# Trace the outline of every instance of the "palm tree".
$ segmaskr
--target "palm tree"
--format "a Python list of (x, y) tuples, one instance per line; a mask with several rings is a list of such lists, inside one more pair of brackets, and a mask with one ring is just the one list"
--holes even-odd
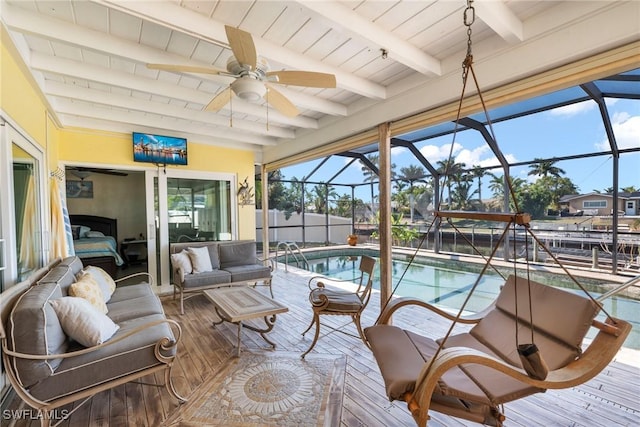
[(316, 212), (320, 214), (326, 213), (327, 205), (327, 200), (330, 198), (336, 198), (338, 195), (335, 189), (330, 185), (322, 183), (314, 186), (312, 190), (312, 198)]
[(482, 168), (478, 165), (474, 165), (471, 171), (471, 176), (478, 179), (478, 183), (477, 190), (478, 198), (480, 202), (480, 206), (481, 210), (485, 210), (481, 208), (483, 207), (481, 192), (482, 183), (481, 179), (487, 174), (486, 170)]
[[(370, 182), (371, 194), (371, 211), (375, 210), (374, 209), (374, 198), (375, 200), (374, 191), (374, 180), (378, 179), (378, 175), (365, 164), (361, 162), (362, 163), (361, 170), (364, 176), (363, 182)], [(377, 166), (379, 165), (379, 154), (371, 154), (365, 157), (374, 165)]]
[(527, 173), (530, 177), (532, 175), (544, 177), (550, 176), (555, 177), (560, 177), (560, 175), (565, 174), (564, 170), (553, 165), (558, 162), (555, 160), (546, 160), (538, 158), (533, 158), (536, 163), (529, 165), (531, 170)]
[(455, 177), (462, 173), (465, 165), (464, 163), (456, 163), (454, 159), (450, 158), (445, 160), (441, 160), (437, 162), (438, 166), (438, 171), (440, 175), (445, 177), (446, 181), (447, 188), (448, 194), (448, 201), (450, 207), (452, 203), (452, 189), (451, 191), (452, 183), (452, 177)]
[(626, 186), (628, 187), (623, 187), (619, 189), (623, 192), (630, 193), (631, 193), (640, 191), (634, 186)]
[(423, 178), (425, 178), (426, 172), (422, 166), (410, 165), (410, 166), (401, 168), (400, 173), (399, 180), (408, 182), (410, 186), (409, 195), (410, 193), (410, 214), (411, 222), (413, 222), (414, 210), (414, 199), (415, 195), (414, 190), (414, 182), (421, 182), (426, 184), (428, 182)]
[(472, 183), (468, 181), (460, 181), (457, 185), (453, 193), (453, 199), (456, 209), (467, 210), (472, 207), (471, 198), (477, 193), (477, 189), (472, 191), (471, 192)]

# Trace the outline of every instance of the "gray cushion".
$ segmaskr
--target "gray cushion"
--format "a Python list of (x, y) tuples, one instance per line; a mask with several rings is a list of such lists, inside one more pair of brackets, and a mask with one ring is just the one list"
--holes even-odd
[(185, 275), (183, 284), (184, 288), (195, 288), (204, 286), (228, 283), (231, 281), (231, 275), (229, 272), (222, 270), (213, 270), (213, 271), (195, 274)]
[[(164, 337), (174, 339), (170, 326), (166, 323), (161, 323), (116, 343), (107, 346), (97, 351), (64, 360), (54, 374), (30, 388), (31, 394), (36, 398), (47, 401), (59, 397), (160, 364), (154, 355), (154, 349), (156, 342)], [(127, 321), (120, 323), (120, 328), (110, 341), (114, 340), (138, 327), (153, 321), (164, 319), (163, 315), (157, 314)], [(174, 355), (174, 351), (168, 354)]]
[(71, 265), (59, 265), (50, 270), (38, 283), (41, 284), (59, 284), (62, 296), (68, 296), (69, 286), (77, 281)]
[(71, 269), (74, 275), (78, 274), (83, 268), (83, 264), (81, 258), (77, 256), (71, 256), (62, 260), (59, 264), (61, 266), (69, 266)]
[(330, 291), (325, 289), (317, 288), (311, 294), (313, 303), (318, 305), (322, 304), (322, 300), (320, 299), (320, 295), (323, 294), (329, 298), (329, 303), (326, 308), (322, 309), (325, 311), (344, 312), (358, 312), (362, 307), (362, 302), (356, 294), (343, 292)]
[(152, 295), (148, 296), (143, 296), (131, 299), (114, 302), (110, 302), (107, 306), (109, 311), (107, 315), (116, 323), (120, 323), (124, 321), (137, 318), (155, 314), (164, 314), (161, 302), (156, 295)]
[[(53, 308), (47, 301), (54, 298), (61, 298), (62, 294), (59, 286), (55, 282), (36, 285), (27, 290), (17, 301), (9, 318), (9, 347), (15, 351), (30, 354), (40, 355), (64, 353), (68, 347), (67, 338)], [(14, 363), (19, 378), (23, 385), (27, 387), (49, 376), (61, 363), (62, 359), (36, 360), (16, 359)]]
[(260, 264), (250, 264), (246, 265), (234, 266), (226, 267), (223, 269), (231, 274), (231, 281), (236, 282), (251, 281), (261, 279), (269, 278), (271, 275), (271, 271), (269, 267), (264, 266)]
[(247, 242), (236, 242), (221, 244), (219, 249), (220, 259), (220, 268), (225, 269), (234, 266), (238, 266), (256, 263), (256, 244), (252, 241)]
[(144, 297), (155, 296), (155, 295), (150, 285), (145, 282), (133, 285), (122, 286), (118, 286), (112, 295), (107, 305), (109, 307), (113, 303), (121, 301), (131, 300), (140, 297)]

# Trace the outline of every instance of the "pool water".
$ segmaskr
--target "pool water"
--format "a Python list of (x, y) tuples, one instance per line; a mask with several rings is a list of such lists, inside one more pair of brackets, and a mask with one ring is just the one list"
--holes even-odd
[[(405, 256), (400, 259), (394, 259), (392, 263), (392, 288), (396, 289), (394, 295), (415, 297), (434, 305), (457, 312), (464, 302), (481, 272), (482, 265), (423, 257), (418, 258), (407, 268), (409, 263)], [(354, 280), (359, 277), (359, 256), (338, 254), (339, 252), (323, 252), (321, 253), (305, 253), (308, 263), (308, 269), (315, 273), (342, 280)], [(625, 343), (626, 348), (640, 349), (640, 301), (622, 296), (614, 296), (604, 301), (604, 308), (613, 316), (632, 322), (633, 328)], [(504, 280), (497, 272), (490, 267), (483, 276), (466, 306), (467, 312), (478, 312), (488, 306), (496, 297)], [(542, 283), (564, 288), (573, 292), (584, 294), (571, 279), (563, 275), (531, 271), (530, 276), (532, 280)], [(590, 279), (580, 279), (580, 283), (596, 298), (602, 293), (599, 289), (602, 282)], [(374, 289), (379, 289), (379, 262), (374, 271)], [(514, 272), (506, 269), (500, 272), (506, 277)], [(591, 331), (589, 337), (595, 336), (595, 332)], [(599, 319), (604, 320), (604, 316), (601, 312)], [(376, 257), (377, 253), (368, 255)], [(520, 270), (519, 275), (526, 274)]]

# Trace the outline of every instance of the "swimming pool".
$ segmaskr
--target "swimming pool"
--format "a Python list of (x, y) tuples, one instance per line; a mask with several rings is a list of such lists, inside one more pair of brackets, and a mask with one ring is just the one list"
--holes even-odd
[[(482, 269), (482, 264), (420, 256), (416, 259), (406, 272), (395, 293), (396, 296), (411, 296), (447, 309), (459, 310)], [(358, 277), (359, 256), (363, 254), (378, 258), (378, 250), (363, 248), (355, 251), (350, 249), (313, 251), (304, 253), (308, 263), (307, 269), (315, 273), (343, 280), (353, 280)], [(603, 306), (613, 316), (632, 322), (633, 329), (624, 346), (635, 349), (640, 349), (640, 301), (623, 296), (616, 296), (606, 299)], [(504, 280), (497, 272), (489, 268), (484, 275), (469, 301), (466, 307), (468, 311), (477, 312), (489, 305), (496, 297)], [(567, 275), (554, 274), (546, 272), (530, 271), (531, 280), (567, 289), (573, 292), (584, 294)], [(394, 254), (392, 266), (392, 287), (395, 287), (409, 263), (410, 255)], [(602, 281), (586, 278), (579, 278), (580, 283), (596, 298), (603, 293)], [(374, 271), (374, 288), (379, 290), (379, 263)], [(506, 277), (514, 272), (512, 268), (500, 268), (500, 272)], [(518, 275), (525, 275), (525, 271), (519, 271)], [(604, 319), (602, 313), (599, 318)]]

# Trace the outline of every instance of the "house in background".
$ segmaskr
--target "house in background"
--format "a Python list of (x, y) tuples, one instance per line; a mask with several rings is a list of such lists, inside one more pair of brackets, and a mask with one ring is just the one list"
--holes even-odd
[(613, 194), (592, 192), (587, 194), (579, 195), (569, 195), (563, 196), (560, 200), (561, 210), (573, 215), (582, 212), (583, 215), (596, 216), (609, 216), (617, 211), (619, 215), (630, 216), (636, 216), (640, 215), (640, 192), (622, 192), (618, 193), (618, 203), (616, 207), (613, 206)]

